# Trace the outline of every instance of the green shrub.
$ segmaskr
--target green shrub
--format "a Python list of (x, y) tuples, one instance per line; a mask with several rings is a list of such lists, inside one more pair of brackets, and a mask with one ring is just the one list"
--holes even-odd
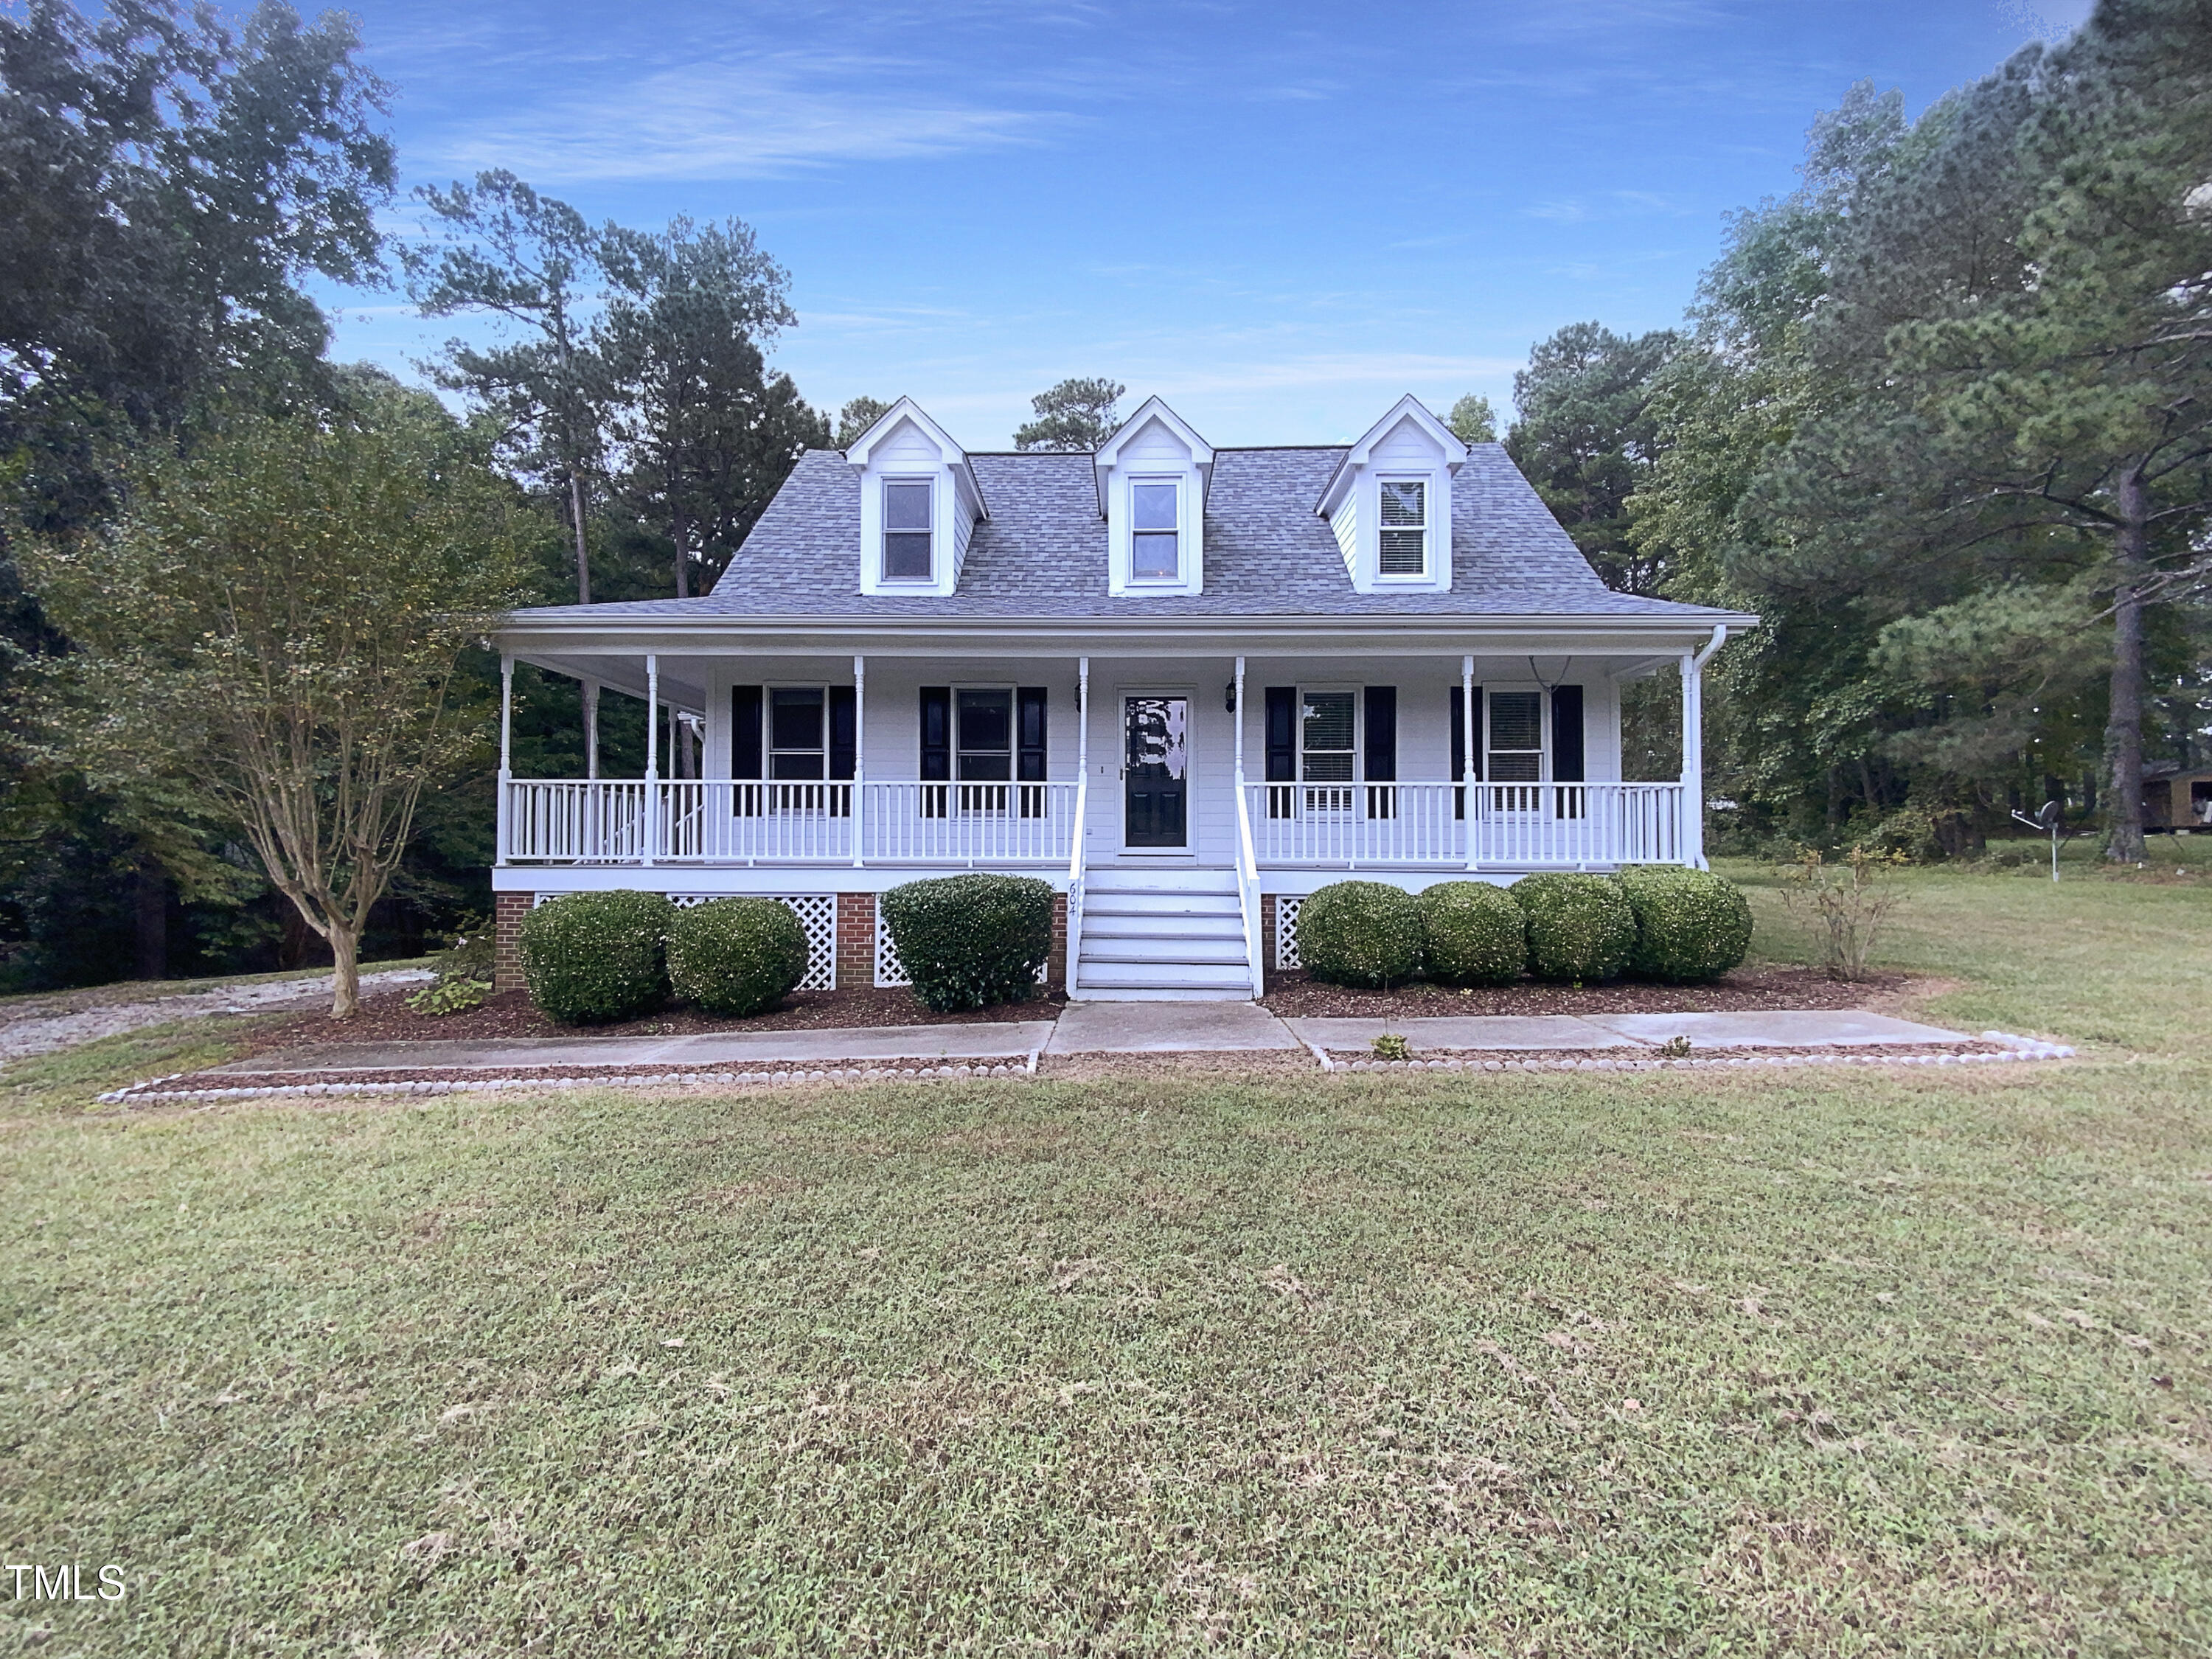
[(491, 981), (441, 975), (438, 979), (404, 997), (405, 1005), (413, 1012), (428, 1017), (442, 1017), (471, 1011), (482, 1006), (493, 992)]
[(602, 1024), (634, 1018), (658, 1010), (668, 995), (664, 945), (674, 909), (665, 897), (632, 890), (565, 896), (548, 901), (526, 914), (519, 939), (525, 978), (532, 999), (551, 1018), (564, 1024)]
[(1527, 963), (1525, 920), (1516, 899), (1504, 887), (1484, 882), (1455, 881), (1430, 885), (1416, 899), (1424, 936), (1426, 971), (1430, 978), (1456, 985), (1495, 985), (1510, 982), (1522, 976)]
[(1618, 879), (1636, 921), (1637, 937), (1628, 963), (1631, 973), (1664, 982), (1687, 983), (1714, 980), (1739, 964), (1747, 954), (1753, 928), (1753, 916), (1746, 896), (1734, 884), (1706, 872), (1675, 866), (1646, 866), (1623, 869)]
[(1051, 952), (1054, 895), (1049, 884), (1037, 878), (972, 874), (907, 884), (882, 895), (882, 914), (896, 953), (918, 998), (933, 1012), (954, 1012), (1028, 998), (1036, 988), (1038, 975)]
[(1304, 900), (1297, 914), (1297, 935), (1300, 963), (1316, 979), (1348, 986), (1385, 988), (1413, 978), (1421, 969), (1423, 957), (1422, 916), (1413, 900), (1398, 887), (1373, 882), (1346, 881), (1323, 887)]
[(1538, 978), (1565, 982), (1601, 982), (1618, 977), (1626, 967), (1636, 939), (1635, 917), (1618, 881), (1609, 877), (1586, 874), (1550, 873), (1524, 877), (1510, 889), (1524, 914), (1529, 971)]
[(730, 897), (675, 910), (667, 935), (666, 958), (670, 986), (676, 997), (708, 1012), (731, 1017), (747, 1017), (778, 1004), (805, 978), (810, 951), (805, 928), (789, 907), (769, 897)]

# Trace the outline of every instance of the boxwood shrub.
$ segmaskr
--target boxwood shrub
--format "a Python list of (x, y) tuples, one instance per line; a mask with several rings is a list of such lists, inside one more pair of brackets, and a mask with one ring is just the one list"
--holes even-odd
[(808, 968), (809, 949), (805, 931), (790, 908), (771, 898), (732, 896), (675, 910), (666, 939), (669, 981), (675, 996), (707, 1012), (730, 1017), (745, 1017), (776, 1005), (802, 981)]
[(1526, 922), (1517, 900), (1503, 886), (1476, 881), (1454, 881), (1431, 885), (1418, 896), (1427, 975), (1433, 980), (1461, 986), (1504, 984), (1519, 979), (1527, 966)]
[(1316, 979), (1351, 987), (1387, 988), (1415, 977), (1422, 968), (1424, 946), (1421, 914), (1413, 899), (1398, 887), (1374, 882), (1345, 881), (1322, 887), (1304, 900), (1297, 915), (1297, 943), (1301, 963)]
[(1624, 868), (1618, 879), (1637, 922), (1637, 937), (1627, 967), (1632, 974), (1664, 982), (1687, 983), (1714, 980), (1741, 963), (1747, 954), (1753, 928), (1753, 916), (1746, 896), (1733, 883), (1706, 872), (1677, 866), (1644, 866)]
[(550, 1018), (565, 1024), (603, 1024), (635, 1018), (660, 1008), (669, 994), (664, 945), (675, 908), (663, 896), (622, 890), (567, 896), (548, 901), (528, 912), (521, 925), (519, 943), (526, 981), (532, 999)]
[(1538, 978), (1565, 982), (1601, 982), (1617, 978), (1626, 968), (1636, 940), (1636, 920), (1619, 882), (1610, 877), (1575, 873), (1547, 873), (1524, 877), (1511, 890), (1524, 915), (1529, 971)]
[(882, 895), (882, 914), (895, 949), (918, 998), (934, 1012), (953, 1012), (1025, 999), (1036, 989), (1037, 976), (1051, 951), (1055, 896), (1048, 883), (1030, 878), (973, 874), (909, 883)]

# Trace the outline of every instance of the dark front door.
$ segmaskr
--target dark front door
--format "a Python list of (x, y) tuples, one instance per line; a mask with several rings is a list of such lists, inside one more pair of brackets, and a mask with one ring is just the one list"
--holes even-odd
[(1184, 848), (1187, 844), (1189, 700), (1180, 696), (1129, 696), (1125, 697), (1125, 844), (1132, 848)]

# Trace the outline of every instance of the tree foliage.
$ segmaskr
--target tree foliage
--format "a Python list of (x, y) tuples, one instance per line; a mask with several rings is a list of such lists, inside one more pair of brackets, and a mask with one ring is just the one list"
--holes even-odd
[(459, 659), (520, 591), (513, 492), (485, 468), (481, 446), (426, 397), (392, 388), (330, 415), (238, 413), (182, 452), (147, 448), (129, 466), (125, 511), (99, 531), (29, 548), (26, 562), (76, 649), (48, 663), (57, 735), (94, 781), (125, 787), (150, 780), (237, 823), (270, 879), (331, 948), (337, 964), (333, 1014), (355, 1011), (358, 940), (405, 848), (419, 800), (465, 763), (483, 738), (481, 721), (453, 696)]
[(1014, 435), (1015, 448), (1023, 451), (1093, 452), (1099, 447), (1120, 424), (1116, 404), (1127, 387), (1107, 378), (1065, 380), (1031, 399), (1036, 419), (1019, 427)]
[(1470, 444), (1498, 441), (1496, 413), (1488, 398), (1481, 394), (1470, 393), (1459, 398), (1452, 406), (1445, 423), (1462, 441)]
[(860, 396), (848, 401), (839, 411), (834, 442), (840, 450), (851, 447), (892, 405), (871, 397)]

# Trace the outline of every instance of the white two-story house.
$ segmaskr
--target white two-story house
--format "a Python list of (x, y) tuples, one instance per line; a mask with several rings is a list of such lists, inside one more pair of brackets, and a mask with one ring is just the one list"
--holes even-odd
[[(1296, 912), (1304, 895), (1350, 875), (1405, 886), (1647, 862), (1701, 864), (1700, 671), (1716, 649), (1757, 618), (1607, 590), (1498, 445), (1467, 445), (1409, 396), (1349, 446), (1216, 448), (1158, 398), (1144, 404), (1097, 453), (969, 453), (913, 402), (902, 399), (849, 449), (805, 455), (709, 595), (685, 599), (532, 609), (513, 615), (497, 637), (509, 675), (518, 659), (581, 681), (588, 738), (602, 690), (647, 699), (656, 739), (643, 777), (514, 778), (503, 728), (495, 872), (503, 982), (514, 981), (514, 933), (532, 902), (577, 891), (632, 887), (690, 899), (754, 893), (791, 904), (814, 944), (808, 987), (902, 983), (877, 896), (901, 883), (972, 870), (1035, 875), (1061, 896), (1062, 925), (1048, 976), (1076, 998), (1249, 997), (1297, 959)], [(1684, 769), (1677, 782), (1621, 782), (1620, 695), (1624, 681), (1662, 672), (1682, 678)], [(678, 722), (693, 726), (700, 777), (671, 776)]]

